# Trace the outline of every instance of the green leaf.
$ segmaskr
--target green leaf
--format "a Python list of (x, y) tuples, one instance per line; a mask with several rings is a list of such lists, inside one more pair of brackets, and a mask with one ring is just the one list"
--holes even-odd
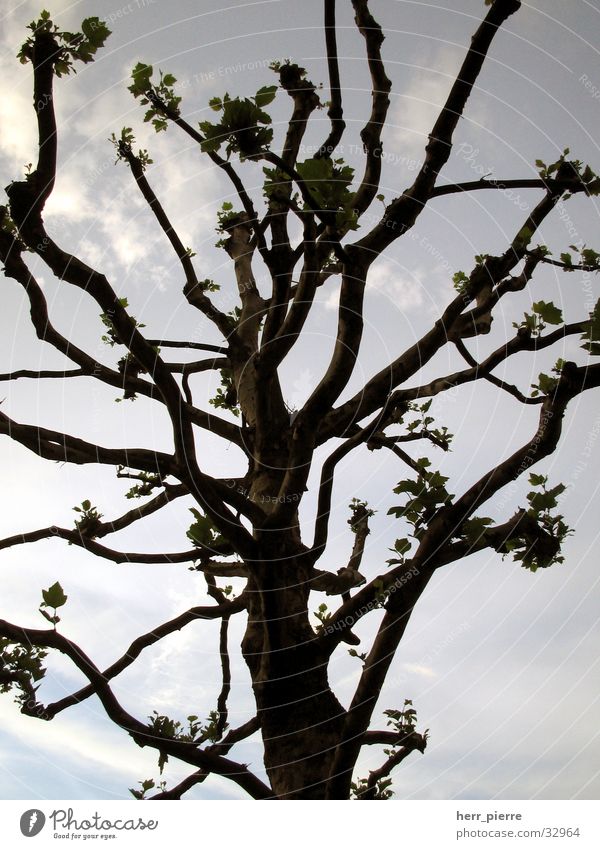
[(42, 590), (42, 594), (45, 606), (56, 609), (62, 606), (66, 603), (68, 597), (64, 592), (61, 585), (57, 580), (48, 590)]
[(556, 497), (552, 491), (546, 492), (530, 492), (527, 497), (532, 509), (537, 512), (547, 511), (557, 506), (557, 502)]
[(195, 545), (209, 547), (220, 543), (224, 540), (216, 530), (208, 517), (202, 514), (195, 508), (190, 508), (190, 511), (194, 516), (196, 520), (189, 528), (186, 535)]
[(582, 322), (583, 333), (581, 338), (583, 341), (582, 347), (592, 355), (596, 356), (600, 355), (600, 298), (596, 303), (594, 308), (590, 315), (588, 322)]
[(214, 125), (207, 121), (203, 121), (199, 123), (199, 127), (205, 138), (201, 143), (201, 150), (208, 153), (217, 152), (222, 144), (225, 140), (225, 136), (220, 125)]
[(81, 28), (84, 35), (90, 43), (96, 50), (102, 47), (111, 32), (107, 27), (105, 22), (97, 17), (91, 17), (83, 20)]
[(592, 196), (596, 196), (600, 194), (600, 178), (597, 177), (593, 180), (587, 185), (587, 192)]
[(469, 277), (462, 271), (458, 271), (452, 276), (454, 288), (461, 294), (466, 293), (469, 282)]
[(532, 304), (533, 309), (542, 319), (546, 324), (555, 325), (561, 324), (563, 320), (562, 311), (551, 302), (540, 301)]
[(353, 194), (348, 190), (354, 175), (353, 169), (349, 166), (343, 164), (343, 160), (332, 161), (325, 158), (310, 158), (301, 163), (298, 163), (296, 167), (317, 208), (323, 210), (344, 209), (346, 222), (350, 225), (356, 224), (355, 217), (352, 213), (351, 209)]
[(562, 263), (563, 263), (565, 267), (564, 271), (568, 271), (575, 270), (571, 267), (573, 266), (572, 258), (571, 254), (567, 253), (568, 252), (564, 252), (560, 254), (560, 259)]
[(196, 508), (189, 508), (196, 520), (195, 523), (191, 525), (186, 534), (194, 544), (206, 546), (210, 545), (214, 534), (212, 524), (209, 518), (203, 515)]
[(529, 484), (532, 486), (543, 486), (548, 480), (547, 476), (531, 473), (529, 476)]
[(406, 479), (406, 480), (399, 482), (397, 486), (393, 489), (394, 494), (410, 493), (408, 494), (418, 495), (422, 491), (423, 487), (420, 483), (411, 479)]
[(584, 264), (588, 266), (594, 271), (600, 270), (600, 254), (593, 249), (589, 248), (583, 248), (581, 251), (581, 256)]
[(127, 89), (136, 97), (145, 94), (151, 87), (151, 80), (153, 72), (153, 66), (140, 62), (132, 69), (132, 83)]
[(277, 88), (276, 84), (271, 86), (264, 86), (258, 90), (254, 98), (256, 105), (261, 108), (271, 103), (275, 97), (277, 92)]
[(410, 541), (406, 538), (400, 538), (395, 541), (394, 547), (393, 551), (399, 555), (403, 555), (407, 553), (411, 550), (411, 545)]
[(533, 390), (532, 395), (535, 397), (541, 394), (547, 396), (554, 392), (558, 384), (558, 379), (550, 376), (544, 373), (540, 373), (538, 376), (538, 380), (537, 384), (532, 384)]
[(486, 530), (494, 521), (489, 517), (479, 517), (475, 516), (467, 520), (463, 523), (462, 532), (467, 541), (471, 544), (477, 543)]

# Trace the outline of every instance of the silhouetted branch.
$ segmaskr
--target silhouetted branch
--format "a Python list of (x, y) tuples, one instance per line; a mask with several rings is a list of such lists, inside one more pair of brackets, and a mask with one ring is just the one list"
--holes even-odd
[[(200, 606), (192, 608), (134, 640), (125, 653), (102, 673), (103, 680), (109, 681), (121, 674), (124, 670), (133, 664), (145, 648), (150, 647), (171, 634), (196, 621), (208, 621), (228, 617), (245, 609), (245, 602), (242, 596), (232, 601), (226, 601), (214, 606)], [(93, 695), (97, 691), (91, 684), (70, 695), (50, 704), (44, 708), (44, 713), (47, 719), (51, 719), (64, 710), (83, 701)]]
[(0, 374), (0, 380), (2, 382), (24, 378), (37, 380), (46, 379), (64, 379), (72, 377), (85, 376), (89, 375), (83, 368), (60, 371), (47, 370), (35, 371), (25, 369), (4, 374)]
[(208, 751), (197, 748), (194, 744), (167, 737), (158, 736), (155, 732), (128, 713), (118, 702), (103, 675), (77, 644), (72, 642), (55, 630), (40, 630), (20, 627), (0, 619), (0, 636), (6, 637), (19, 643), (56, 649), (68, 657), (89, 681), (110, 719), (129, 734), (137, 744), (143, 747), (150, 746), (168, 755), (213, 773), (227, 777), (240, 786), (254, 798), (265, 799), (272, 797), (272, 791), (243, 765)]
[[(215, 751), (219, 754), (227, 754), (234, 744), (240, 740), (244, 739), (259, 730), (260, 726), (257, 717), (256, 717), (237, 729), (231, 730), (222, 741), (206, 749), (209, 751)], [(203, 782), (210, 774), (202, 770), (198, 771), (185, 778), (177, 785), (170, 790), (166, 790), (148, 798), (152, 800), (160, 800), (179, 799), (187, 792), (198, 784)]]
[(489, 49), (500, 26), (521, 7), (519, 0), (495, 0), (471, 40), (468, 51), (445, 103), (429, 135), (429, 140), (425, 150), (425, 160), (412, 186), (387, 206), (382, 220), (356, 243), (373, 258), (413, 226), (434, 191), (437, 178), (450, 156), (454, 132), (481, 71)]
[(356, 798), (362, 800), (376, 799), (377, 787), (378, 782), (389, 776), (393, 769), (398, 766), (401, 762), (415, 750), (424, 753), (427, 743), (427, 736), (413, 732), (409, 735), (405, 735), (402, 739), (403, 744), (401, 748), (391, 754), (381, 767), (370, 772), (365, 789)]
[(0, 550), (9, 548), (18, 545), (36, 542), (46, 539), (59, 538), (84, 549), (89, 552), (117, 564), (125, 563), (164, 564), (172, 564), (192, 562), (198, 559), (204, 551), (208, 557), (213, 553), (212, 549), (206, 549), (199, 547), (187, 551), (172, 553), (142, 553), (122, 552), (111, 549), (83, 535), (77, 530), (71, 530), (55, 526), (51, 526), (33, 531), (16, 535), (0, 540)]
[(372, 87), (372, 104), (370, 116), (361, 133), (361, 139), (366, 157), (365, 170), (359, 187), (353, 199), (352, 204), (358, 218), (368, 208), (378, 192), (381, 174), (383, 148), (381, 141), (381, 135), (386, 119), (390, 103), (389, 93), (391, 89), (391, 82), (386, 74), (380, 50), (384, 37), (382, 30), (369, 11), (368, 0), (352, 0), (356, 24), (366, 43), (367, 55)]
[(18, 423), (0, 412), (0, 434), (5, 434), (42, 457), (48, 459), (79, 464), (95, 463), (100, 464), (129, 466), (166, 477), (176, 471), (176, 465), (173, 457), (160, 452), (143, 449), (122, 449), (106, 448), (64, 433), (45, 428)]
[(330, 120), (331, 126), (330, 133), (317, 152), (316, 158), (320, 157), (329, 158), (341, 140), (345, 127), (343, 119), (342, 94), (339, 72), (336, 32), (336, 0), (324, 0), (324, 23), (330, 90), (330, 102), (327, 114)]

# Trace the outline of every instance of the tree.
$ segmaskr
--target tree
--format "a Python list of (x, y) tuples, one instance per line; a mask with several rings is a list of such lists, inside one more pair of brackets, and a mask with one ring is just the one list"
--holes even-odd
[[(562, 562), (561, 545), (570, 531), (557, 506), (564, 487), (533, 466), (556, 451), (568, 402), (600, 384), (600, 365), (561, 358), (529, 391), (493, 373), (520, 354), (539, 352), (572, 339), (592, 357), (600, 352), (600, 305), (566, 323), (559, 306), (533, 292), (534, 277), (550, 267), (568, 275), (599, 271), (600, 254), (585, 245), (559, 246), (559, 258), (535, 238), (544, 221), (569, 197), (599, 195), (600, 180), (591, 167), (564, 152), (554, 163), (536, 162), (537, 177), (449, 182), (443, 179), (458, 125), (499, 28), (521, 8), (518, 0), (493, 0), (477, 30), (435, 123), (412, 183), (391, 201), (381, 195), (382, 139), (392, 91), (381, 52), (384, 35), (365, 0), (352, 0), (356, 25), (364, 42), (371, 81), (371, 111), (361, 131), (363, 170), (357, 176), (339, 152), (345, 126), (337, 53), (334, 0), (324, 0), (330, 98), (326, 105), (304, 69), (290, 61), (272, 63), (278, 84), (261, 87), (253, 97), (213, 97), (214, 117), (195, 126), (186, 120), (174, 76), (138, 62), (129, 89), (158, 133), (174, 125), (230, 180), (237, 199), (223, 203), (218, 219), (219, 247), (228, 255), (239, 301), (230, 313), (219, 308), (219, 284), (199, 274), (192, 250), (186, 247), (152, 186), (151, 153), (137, 147), (131, 127), (112, 137), (117, 159), (130, 169), (132, 180), (178, 260), (186, 303), (220, 334), (220, 344), (149, 336), (106, 276), (60, 245), (44, 224), (44, 209), (55, 185), (58, 137), (53, 82), (92, 60), (110, 33), (100, 18), (86, 18), (79, 33), (63, 32), (46, 11), (34, 22), (18, 57), (33, 68), (34, 106), (39, 134), (37, 163), (7, 187), (8, 205), (1, 210), (0, 250), (5, 274), (24, 288), (36, 336), (72, 361), (71, 369), (11, 370), (2, 381), (89, 378), (119, 390), (126, 401), (145, 397), (162, 406), (170, 421), (173, 449), (111, 448), (41, 425), (24, 424), (0, 412), (0, 432), (49, 461), (117, 467), (117, 477), (135, 481), (126, 496), (144, 501), (116, 519), (105, 520), (90, 497), (80, 502), (74, 527), (47, 527), (2, 539), (1, 549), (56, 537), (114, 563), (187, 564), (202, 577), (214, 604), (195, 606), (136, 639), (115, 662), (103, 670), (57, 627), (67, 596), (59, 580), (43, 592), (40, 611), (52, 627), (40, 629), (0, 621), (2, 691), (12, 691), (25, 716), (46, 720), (95, 695), (109, 718), (139, 745), (157, 750), (161, 775), (168, 758), (190, 765), (195, 771), (174, 788), (162, 782), (154, 798), (177, 798), (212, 775), (225, 776), (255, 798), (388, 799), (392, 770), (414, 751), (425, 752), (428, 731), (419, 731), (412, 701), (386, 710), (386, 730), (373, 729), (375, 706), (413, 611), (438, 569), (489, 549), (533, 572)], [(533, 191), (537, 204), (520, 218), (502, 252), (477, 255), (471, 268), (453, 274), (454, 291), (424, 336), (399, 349), (385, 366), (353, 389), (363, 333), (370, 269), (377, 258), (411, 231), (422, 212), (445, 196)], [(155, 710), (146, 723), (125, 710), (112, 684), (149, 647), (200, 619), (218, 622), (222, 680), (216, 707), (205, 721), (189, 714), (187, 724)], [(531, 436), (457, 495), (420, 446), (447, 452), (453, 437), (432, 413), (434, 399), (468, 384), (489, 385), (538, 414)], [(350, 558), (338, 571), (319, 567), (329, 546), (334, 482), (342, 461), (360, 448), (390, 454), (398, 464), (397, 501), (389, 512), (399, 534), (387, 563), (368, 570), (362, 566), (374, 509), (356, 496), (346, 515), (354, 539)], [(286, 406), (279, 373), (302, 339), (319, 292), (341, 280), (333, 351), (309, 397), (297, 410)], [(44, 292), (32, 269), (32, 260), (41, 262), (64, 286), (75, 287), (95, 301), (105, 328), (103, 340), (120, 358), (107, 366), (54, 328)], [(180, 498), (193, 504), (187, 551), (134, 553), (106, 546), (102, 538), (126, 529)], [(257, 716), (239, 727), (229, 728), (230, 623), (247, 616), (241, 650), (251, 678)], [(47, 705), (37, 698), (50, 649), (64, 654), (88, 680), (84, 687)], [(530, 308), (481, 360), (469, 341), (492, 333), (492, 320), (516, 293), (531, 292)], [(328, 673), (333, 654), (346, 647), (363, 667), (351, 703), (344, 708), (330, 686)], [(237, 447), (240, 471), (229, 478), (207, 473), (206, 432)], [(526, 500), (504, 522), (485, 515), (486, 502), (521, 476), (530, 484)], [(229, 755), (236, 743), (259, 731), (264, 749), (265, 781)], [(193, 375), (218, 370), (221, 385), (210, 401), (214, 412), (197, 405)], [(286, 95), (293, 110), (278, 154), (268, 106)], [(327, 135), (311, 156), (304, 156), (304, 141), (312, 116), (327, 108)], [(382, 765), (364, 778), (353, 774), (362, 747), (386, 745)], [(462, 360), (460, 367), (431, 374), (428, 367), (447, 349)], [(303, 529), (299, 510), (315, 477), (315, 510)], [(261, 168), (262, 195), (252, 197), (241, 174)], [(171, 349), (210, 354), (199, 361), (172, 362)], [(378, 622), (365, 648), (356, 632), (366, 620)], [(133, 794), (143, 799), (156, 785), (150, 778)]]

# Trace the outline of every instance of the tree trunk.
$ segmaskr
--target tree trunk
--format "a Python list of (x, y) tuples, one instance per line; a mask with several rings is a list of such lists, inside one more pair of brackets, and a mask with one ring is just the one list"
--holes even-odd
[(329, 687), (326, 658), (317, 652), (315, 635), (308, 618), (309, 573), (301, 558), (292, 529), (284, 533), (276, 532), (268, 542), (262, 561), (253, 568), (254, 576), (248, 586), (250, 600), (248, 626), (242, 645), (243, 654), (250, 670), (265, 750), (265, 764), (276, 799), (323, 799), (336, 747), (340, 738), (344, 710)]

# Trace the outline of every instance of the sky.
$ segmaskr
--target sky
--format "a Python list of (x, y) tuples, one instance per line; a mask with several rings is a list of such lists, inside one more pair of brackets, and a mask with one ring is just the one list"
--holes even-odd
[[(569, 406), (559, 452), (534, 469), (568, 485), (560, 506), (574, 533), (565, 543), (565, 564), (532, 574), (493, 553), (477, 555), (438, 571), (415, 612), (377, 707), (379, 728), (385, 725), (381, 712), (411, 698), (431, 736), (425, 755), (413, 754), (394, 775), (397, 799), (594, 799), (600, 790), (598, 712), (599, 589), (597, 571), (600, 410), (597, 396), (587, 393)], [(156, 137), (143, 122), (143, 113), (126, 89), (131, 69), (139, 60), (175, 74), (185, 116), (193, 124), (211, 117), (208, 100), (225, 92), (247, 96), (276, 80), (268, 62), (288, 57), (306, 67), (312, 82), (328, 84), (320, 2), (283, 0), (229, 3), (134, 0), (127, 4), (58, 1), (49, 9), (60, 26), (74, 31), (87, 16), (104, 17), (113, 33), (95, 63), (56, 84), (60, 145), (57, 186), (46, 208), (46, 225), (60, 243), (106, 274), (151, 337), (220, 341), (181, 296), (182, 279), (169, 248), (107, 138), (127, 125), (155, 160), (147, 175), (205, 276), (222, 283), (219, 303), (226, 311), (235, 305), (229, 259), (215, 247), (216, 212), (232, 192), (210, 163), (175, 127)], [(600, 65), (597, 47), (600, 19), (598, 2), (538, 0), (525, 4), (499, 33), (459, 126), (443, 181), (536, 176), (535, 159), (553, 163), (564, 148), (599, 171)], [(369, 281), (362, 358), (345, 396), (428, 329), (452, 294), (452, 274), (471, 270), (474, 254), (503, 251), (540, 195), (524, 191), (438, 199), (423, 212), (412, 232), (373, 264)], [(201, 577), (182, 566), (115, 566), (57, 540), (0, 551), (1, 617), (39, 628), (41, 590), (59, 579), (69, 597), (60, 627), (101, 666), (112, 663), (137, 635), (206, 599)], [(385, 129), (382, 192), (388, 202), (412, 182), (431, 128), (485, 7), (482, 0), (430, 3), (413, 0), (372, 0), (371, 9), (387, 35), (381, 52), (393, 87), (389, 124)], [(100, 703), (91, 699), (48, 724), (22, 717), (8, 695), (0, 699), (0, 799), (118, 799), (141, 779), (158, 776), (155, 754), (140, 749), (102, 717)], [(0, 387), (3, 406), (18, 421), (43, 424), (106, 445), (171, 449), (168, 420), (148, 399), (115, 404), (116, 390), (88, 381), (13, 382)], [(131, 507), (113, 470), (46, 463), (4, 437), (0, 442), (4, 485), (0, 538), (52, 524), (73, 526), (73, 507), (87, 497), (110, 519)], [(212, 711), (220, 683), (214, 627), (199, 622), (152, 648), (114, 685), (117, 696), (140, 719), (156, 710), (178, 718)], [(464, 388), (436, 398), (431, 411), (456, 436), (451, 454), (431, 457), (458, 494), (533, 433), (534, 412), (491, 387)], [(365, 498), (376, 511), (362, 572), (378, 575), (396, 537), (405, 535), (386, 514), (403, 470), (381, 454), (360, 449), (342, 464), (334, 492), (333, 543), (322, 563), (337, 569), (353, 547), (346, 522), (349, 497)], [(36, 155), (30, 69), (14, 59), (28, 23), (40, 10), (33, 2), (8, 2), (1, 20), (0, 174), (6, 186)], [(503, 342), (532, 300), (555, 300), (569, 321), (585, 318), (600, 295), (598, 280), (583, 274), (564, 275), (547, 267), (532, 288), (504, 305), (489, 336), (470, 343), (478, 359)], [(300, 407), (317, 381), (332, 345), (338, 291), (334, 280), (322, 293), (301, 342), (281, 373), (289, 408)], [(350, 3), (340, 3), (338, 40), (347, 134), (339, 154), (359, 168), (359, 135), (370, 101), (363, 42), (353, 23)], [(2, 280), (0, 371), (64, 367), (68, 361), (35, 338), (21, 289), (13, 280)], [(103, 328), (92, 299), (59, 283), (31, 259), (57, 328), (101, 361), (112, 364), (118, 356), (101, 342)], [(181, 501), (113, 539), (116, 549), (166, 551), (185, 549), (191, 502)], [(580, 240), (597, 249), (598, 199), (573, 198), (544, 223), (539, 238), (557, 255)], [(586, 361), (577, 341), (513, 362), (505, 373), (524, 390), (560, 356)], [(203, 435), (199, 458), (208, 473), (233, 476), (243, 467), (237, 448)], [(80, 675), (62, 657), (52, 657), (40, 696), (46, 703), (80, 686)], [(349, 703), (361, 666), (344, 648), (333, 657), (330, 682), (344, 704)], [(239, 724), (253, 715), (248, 673), (236, 657), (231, 723)], [(504, 520), (525, 500), (526, 480), (497, 495), (489, 514)], [(214, 777), (191, 798), (243, 798), (242, 791)], [(280, 94), (273, 105), (275, 139), (281, 141), (290, 104)], [(328, 125), (324, 109), (304, 139), (309, 157)], [(259, 746), (250, 739), (233, 752), (261, 772)], [(444, 353), (414, 383), (459, 366)], [(215, 394), (215, 376), (200, 375), (194, 384), (197, 400)], [(249, 164), (242, 173), (250, 190), (260, 198), (261, 170)], [(381, 752), (367, 751), (360, 760), (360, 776), (381, 763)], [(309, 538), (314, 501), (309, 494), (301, 509)], [(170, 763), (164, 775), (173, 784), (188, 771)], [(365, 623), (356, 630), (366, 643), (374, 625)], [(267, 279), (257, 266), (259, 287)], [(231, 642), (240, 645), (240, 625)]]

